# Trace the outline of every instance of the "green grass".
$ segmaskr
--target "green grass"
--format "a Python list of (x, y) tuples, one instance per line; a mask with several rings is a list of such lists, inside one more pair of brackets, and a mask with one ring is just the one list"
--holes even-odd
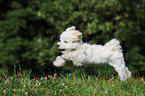
[(39, 78), (31, 79), (30, 78), (29, 74), (19, 73), (12, 76), (6, 75), (8, 74), (2, 73), (0, 79), (0, 94), (3, 96), (42, 96), (40, 95), (47, 96), (145, 96), (145, 81), (141, 78), (136, 79), (132, 78), (122, 82), (118, 79), (114, 79), (113, 76), (108, 80), (102, 79), (98, 79), (98, 77), (93, 76), (89, 76), (84, 74), (80, 76), (77, 76), (72, 73), (65, 76), (62, 75), (58, 76), (55, 73), (53, 76), (47, 75), (49, 76)]

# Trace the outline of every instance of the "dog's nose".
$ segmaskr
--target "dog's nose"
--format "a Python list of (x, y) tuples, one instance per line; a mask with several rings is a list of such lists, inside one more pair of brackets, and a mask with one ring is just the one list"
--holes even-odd
[(59, 45), (56, 46), (59, 47)]
[(61, 46), (60, 45), (60, 42), (57, 42), (57, 47)]

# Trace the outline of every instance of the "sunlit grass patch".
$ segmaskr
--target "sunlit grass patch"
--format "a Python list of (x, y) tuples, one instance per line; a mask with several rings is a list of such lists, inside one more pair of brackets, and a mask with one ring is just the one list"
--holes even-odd
[(56, 95), (57, 96), (61, 95), (62, 96), (66, 95), (71, 96), (100, 96), (98, 95), (104, 96), (108, 95), (113, 96), (120, 96), (118, 95), (125, 96), (144, 96), (145, 94), (145, 83), (144, 79), (140, 78), (134, 79), (136, 78), (132, 78), (122, 82), (118, 79), (114, 79), (110, 78), (109, 80), (103, 79), (99, 79), (98, 77), (86, 75), (87, 74), (83, 74), (80, 76), (76, 76), (76, 75), (72, 73), (68, 73), (68, 74), (64, 76), (62, 75), (57, 76), (57, 74), (49, 75), (43, 77), (31, 79), (29, 73), (28, 75), (20, 73), (16, 74), (12, 75), (14, 76), (10, 76), (6, 74), (4, 74), (0, 79), (0, 94), (4, 95), (2, 96), (17, 95), (25, 96), (36, 95), (41, 95), (52, 96)]

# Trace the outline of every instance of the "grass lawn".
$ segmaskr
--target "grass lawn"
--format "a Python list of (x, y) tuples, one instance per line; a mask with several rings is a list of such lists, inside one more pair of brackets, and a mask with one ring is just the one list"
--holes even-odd
[(46, 96), (145, 96), (145, 80), (144, 82), (143, 78), (136, 78), (138, 79), (132, 78), (122, 82), (118, 79), (114, 79), (113, 75), (109, 80), (101, 79), (98, 78), (98, 77), (86, 75), (87, 74), (82, 74), (81, 76), (77, 76), (72, 73), (69, 73), (69, 74), (65, 76), (61, 75), (58, 76), (55, 74), (51, 76), (52, 75), (49, 75), (45, 77), (43, 77), (31, 79), (30, 78), (29, 74), (21, 73), (15, 74), (11, 76), (8, 75), (4, 73), (2, 73), (0, 79), (0, 92), (1, 96), (43, 96), (41, 95)]

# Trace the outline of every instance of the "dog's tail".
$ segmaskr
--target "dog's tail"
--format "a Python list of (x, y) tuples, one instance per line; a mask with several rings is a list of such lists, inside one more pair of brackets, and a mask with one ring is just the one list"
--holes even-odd
[(114, 39), (111, 40), (104, 45), (106, 46), (111, 50), (115, 50), (122, 51), (122, 49), (120, 45), (120, 42), (118, 40)]

